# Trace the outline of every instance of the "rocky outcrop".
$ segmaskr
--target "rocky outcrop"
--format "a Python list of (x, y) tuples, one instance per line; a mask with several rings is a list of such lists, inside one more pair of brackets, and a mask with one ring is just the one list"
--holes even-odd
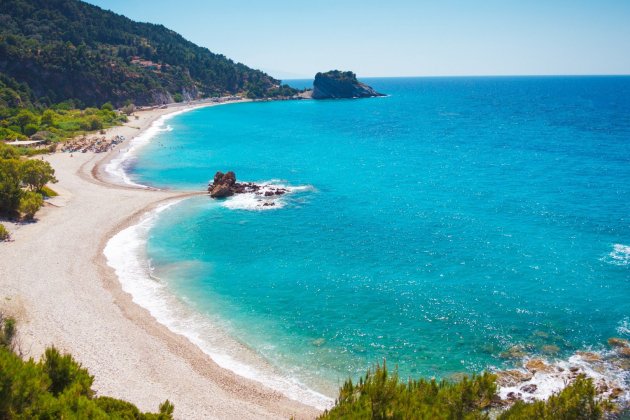
[[(272, 186), (267, 184), (263, 185), (252, 183), (240, 183), (236, 182), (236, 177), (234, 171), (229, 171), (225, 174), (219, 170), (215, 175), (213, 181), (209, 184), (208, 191), (212, 198), (225, 198), (236, 194), (251, 193), (266, 197), (280, 196), (288, 192), (286, 188)], [(270, 203), (265, 206), (274, 205)]]
[(370, 97), (385, 96), (364, 83), (359, 82), (353, 72), (343, 72), (336, 70), (323, 73), (317, 73), (313, 84), (312, 99), (329, 99), (352, 98), (365, 98)]

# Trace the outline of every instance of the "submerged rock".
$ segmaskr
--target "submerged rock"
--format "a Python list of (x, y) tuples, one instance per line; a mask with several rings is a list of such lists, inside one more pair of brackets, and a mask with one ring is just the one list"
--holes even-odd
[(503, 359), (521, 359), (526, 356), (526, 353), (524, 347), (520, 345), (516, 345), (511, 347), (510, 347), (507, 351), (500, 353), (499, 357)]
[(584, 360), (588, 362), (598, 362), (602, 360), (602, 358), (600, 354), (591, 352), (585, 352), (579, 351), (575, 353), (582, 358)]
[(358, 81), (355, 74), (349, 71), (345, 72), (334, 70), (324, 73), (317, 73), (313, 84), (312, 99), (329, 99), (352, 98), (361, 98), (386, 96), (377, 92), (369, 86)]
[(628, 340), (622, 338), (612, 337), (608, 339), (608, 344), (612, 347), (626, 347), (624, 348), (630, 347), (630, 344)]

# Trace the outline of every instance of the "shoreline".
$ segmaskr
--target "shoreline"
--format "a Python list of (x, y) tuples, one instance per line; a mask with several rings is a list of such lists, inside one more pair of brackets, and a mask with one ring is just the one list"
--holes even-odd
[[(134, 139), (143, 134), (161, 118), (182, 111), (199, 108), (182, 106), (163, 110), (140, 111), (143, 116), (139, 127), (130, 127), (135, 121), (108, 130), (107, 136), (113, 135), (111, 130), (126, 129), (136, 134), (109, 152), (99, 155), (92, 153), (78, 154), (71, 158), (67, 152), (43, 157), (52, 162), (55, 169), (61, 163), (60, 183), (52, 186), (62, 194), (42, 209), (38, 223), (19, 226), (15, 234), (16, 241), (5, 248), (0, 243), (0, 265), (7, 268), (8, 279), (0, 279), (5, 304), (18, 319), (20, 338), (29, 351), (28, 355), (38, 357), (43, 351), (43, 346), (54, 344), (63, 350), (68, 351), (95, 376), (94, 388), (101, 394), (126, 399), (136, 404), (143, 410), (155, 410), (158, 403), (168, 398), (175, 404), (177, 418), (220, 418), (242, 416), (261, 418), (284, 418), (293, 415), (297, 418), (311, 418), (319, 414), (316, 409), (291, 399), (284, 394), (223, 367), (193, 338), (158, 320), (149, 308), (135, 302), (133, 294), (128, 293), (103, 252), (113, 238), (127, 229), (137, 226), (160, 207), (204, 193), (166, 190), (116, 183), (105, 167), (121, 153), (121, 148), (130, 148)], [(56, 261), (57, 252), (47, 255), (47, 247), (74, 234), (84, 236), (91, 233), (89, 251), (75, 245), (72, 249), (79, 252), (60, 252), (61, 256), (76, 259), (86, 258), (79, 270), (64, 268), (64, 262)], [(108, 315), (100, 319), (102, 314), (86, 305), (80, 306), (94, 324), (68, 328), (63, 322), (79, 322), (79, 317), (65, 316), (64, 306), (73, 305), (78, 296), (80, 302), (98, 300)], [(98, 220), (93, 220), (91, 225), (73, 226), (72, 221), (62, 220), (59, 214), (81, 199), (96, 199), (94, 204), (85, 203), (74, 215), (94, 215), (107, 225), (90, 230)], [(83, 345), (79, 340), (100, 339), (98, 331), (92, 331), (111, 319), (115, 320), (106, 333), (111, 339), (98, 349)], [(566, 378), (559, 375), (539, 375), (526, 382), (549, 390)], [(53, 232), (44, 245), (29, 243), (25, 238), (35, 239), (48, 223), (48, 228), (68, 228), (69, 232), (62, 229)], [(44, 262), (40, 268), (20, 267), (19, 262), (25, 252)], [(117, 343), (135, 347), (124, 354), (125, 360), (117, 360)], [(103, 216), (119, 204), (120, 197), (130, 201), (114, 215)], [(81, 273), (95, 269), (97, 276), (89, 276), (89, 285), (82, 284)], [(503, 393), (518, 391), (525, 381), (506, 386)], [(53, 290), (29, 289), (39, 279)], [(62, 276), (51, 281), (45, 278), (51, 265), (55, 274), (62, 272)], [(102, 365), (102, 354), (110, 357), (111, 367)], [(5, 249), (12, 249), (11, 257), (3, 254)], [(55, 299), (59, 299), (61, 308), (54, 308)], [(585, 362), (582, 358), (574, 361), (571, 366)], [(131, 337), (140, 338), (140, 343), (131, 342)], [(566, 372), (571, 365), (559, 364)], [(156, 349), (157, 354), (151, 354), (146, 348)], [(28, 318), (35, 307), (36, 317)], [(103, 208), (95, 210), (96, 204), (103, 204)], [(97, 243), (96, 252), (92, 252), (95, 239)], [(527, 368), (521, 367), (521, 374), (527, 373)], [(47, 338), (48, 333), (61, 339)], [(124, 376), (117, 369), (122, 365)]]
[[(43, 156), (55, 169), (59, 183), (52, 187), (61, 194), (39, 211), (36, 223), (9, 226), (15, 242), (1, 244), (0, 263), (6, 273), (0, 281), (5, 310), (18, 319), (19, 342), (29, 357), (39, 357), (45, 348), (52, 345), (70, 353), (95, 376), (94, 387), (98, 394), (126, 399), (145, 411), (156, 409), (159, 403), (167, 399), (174, 403), (176, 418), (288, 418), (313, 418), (319, 413), (317, 409), (286, 397), (256, 381), (242, 377), (220, 366), (189, 339), (173, 332), (154, 318), (149, 311), (133, 302), (132, 296), (125, 292), (115, 272), (108, 264), (103, 251), (113, 236), (138, 222), (148, 213), (169, 201), (178, 200), (203, 193), (156, 190), (113, 183), (104, 168), (125, 148), (131, 148), (132, 140), (145, 132), (160, 118), (173, 113), (218, 104), (206, 103), (136, 112), (141, 118), (107, 130), (107, 136), (125, 135), (126, 140), (103, 156), (91, 152), (79, 154), (59, 153)], [(28, 255), (30, 263), (24, 265), (24, 255)]]

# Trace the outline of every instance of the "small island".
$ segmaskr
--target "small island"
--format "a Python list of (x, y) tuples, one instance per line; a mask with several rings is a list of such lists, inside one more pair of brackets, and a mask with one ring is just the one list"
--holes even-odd
[(311, 97), (314, 99), (330, 99), (353, 98), (361, 98), (385, 96), (384, 94), (377, 92), (371, 87), (358, 81), (355, 73), (348, 71), (345, 72), (337, 70), (333, 70), (325, 73), (317, 72), (313, 85), (313, 89)]

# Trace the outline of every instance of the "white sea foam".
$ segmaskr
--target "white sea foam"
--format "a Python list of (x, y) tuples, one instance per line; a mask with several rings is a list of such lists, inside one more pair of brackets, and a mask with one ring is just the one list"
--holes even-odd
[[(621, 395), (618, 396), (617, 401), (626, 404), (630, 401), (630, 390), (629, 385), (630, 373), (617, 364), (620, 359), (613, 350), (609, 352), (589, 353), (576, 353), (566, 360), (544, 361), (549, 367), (548, 372), (538, 371), (534, 373), (530, 380), (518, 382), (514, 385), (508, 386), (499, 386), (498, 393), (502, 400), (509, 400), (509, 394), (525, 401), (545, 400), (554, 394), (559, 392), (572, 382), (579, 373), (593, 380), (593, 384), (601, 391), (601, 397), (607, 398), (615, 388), (622, 389)], [(526, 374), (527, 370), (524, 368), (518, 370)]]
[(630, 318), (626, 317), (618, 323), (617, 332), (619, 335), (626, 336), (630, 336)]
[(151, 275), (151, 269), (147, 260), (145, 251), (148, 232), (157, 220), (160, 214), (179, 202), (179, 200), (161, 206), (151, 212), (146, 213), (138, 224), (123, 230), (110, 239), (104, 250), (108, 265), (115, 270), (124, 291), (130, 294), (135, 303), (147, 309), (155, 319), (176, 333), (185, 336), (213, 359), (218, 365), (239, 375), (259, 382), (289, 397), (320, 409), (329, 408), (333, 403), (333, 399), (310, 389), (295, 378), (286, 377), (274, 371), (270, 366), (266, 366), (263, 360), (245, 347), (228, 336), (216, 323), (191, 309), (168, 291), (167, 286)]
[(142, 188), (147, 188), (147, 186), (139, 184), (131, 180), (125, 170), (125, 166), (134, 159), (139, 149), (148, 144), (154, 136), (161, 132), (174, 130), (170, 125), (164, 126), (167, 121), (175, 116), (185, 113), (194, 109), (193, 107), (180, 110), (162, 116), (152, 123), (150, 127), (131, 139), (126, 150), (119, 149), (119, 155), (112, 159), (109, 163), (105, 165), (105, 171), (116, 179), (121, 180), (124, 184)]
[[(223, 201), (221, 205), (232, 210), (243, 210), (258, 211), (279, 209), (284, 207), (287, 203), (289, 195), (293, 193), (314, 190), (313, 186), (289, 186), (282, 183), (278, 180), (271, 180), (260, 183), (256, 183), (262, 187), (258, 192), (260, 194), (252, 193), (246, 193), (234, 195)], [(273, 191), (279, 189), (283, 189), (287, 191), (284, 195), (275, 195), (266, 197), (264, 193), (268, 191)]]
[(620, 266), (626, 266), (630, 265), (630, 246), (621, 244), (613, 244), (613, 250), (609, 254), (605, 256), (602, 260), (610, 264)]

